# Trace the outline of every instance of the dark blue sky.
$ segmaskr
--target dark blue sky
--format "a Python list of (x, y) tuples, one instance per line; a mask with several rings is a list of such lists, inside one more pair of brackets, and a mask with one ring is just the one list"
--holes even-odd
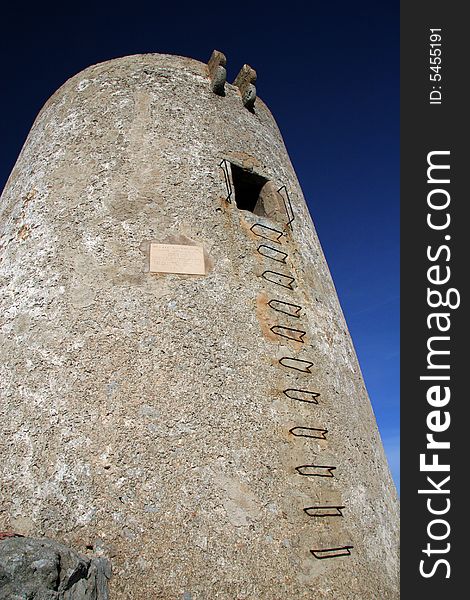
[(258, 70), (257, 93), (268, 104), (279, 124), (318, 231), (356, 348), (394, 476), (398, 480), (399, 398), (399, 2), (393, 1), (352, 3), (341, 0), (337, 2), (287, 2), (277, 8), (273, 2), (243, 3), (174, 3), (127, 6), (127, 11), (113, 12), (122, 16), (34, 14), (5, 20), (0, 43), (2, 62), (0, 185), (2, 189), (33, 121), (44, 102), (68, 78), (89, 65), (118, 56), (144, 52), (160, 52), (184, 55), (206, 61), (215, 47), (227, 55), (230, 82), (245, 61)]

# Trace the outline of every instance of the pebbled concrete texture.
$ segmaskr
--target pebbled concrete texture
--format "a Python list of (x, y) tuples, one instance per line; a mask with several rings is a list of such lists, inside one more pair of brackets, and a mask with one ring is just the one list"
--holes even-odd
[[(82, 553), (109, 558), (114, 568), (109, 593), (112, 599), (308, 599), (398, 599), (398, 503), (362, 376), (321, 247), (279, 131), (266, 105), (257, 97), (252, 113), (244, 107), (238, 88), (226, 83), (224, 97), (212, 93), (206, 65), (188, 58), (151, 54), (121, 58), (91, 67), (67, 81), (45, 105), (34, 124), (1, 198), (1, 307), (2, 311), (0, 449), (1, 469), (0, 528), (58, 539)], [(220, 162), (223, 158), (255, 171), (279, 187), (286, 184), (296, 216), (290, 232), (277, 209), (271, 221), (226, 202), (227, 190)], [(208, 267), (205, 276), (149, 274), (148, 249), (150, 242), (202, 244)], [(257, 223), (284, 231), (280, 245), (255, 235), (250, 228)], [(343, 516), (308, 517), (304, 507), (341, 505)], [(284, 314), (267, 305), (271, 298), (301, 306), (300, 319)], [(336, 466), (332, 477), (302, 476), (296, 466)], [(300, 402), (283, 393), (290, 388), (319, 392), (318, 404)], [(350, 556), (319, 559), (310, 550), (353, 546)], [(305, 343), (290, 340), (271, 331), (275, 325), (306, 331)], [(288, 254), (285, 265), (260, 254), (257, 250), (262, 243)], [(265, 270), (294, 277), (293, 291), (266, 279)], [(283, 356), (313, 362), (309, 374), (282, 365)], [(324, 439), (292, 435), (294, 426), (328, 430)]]

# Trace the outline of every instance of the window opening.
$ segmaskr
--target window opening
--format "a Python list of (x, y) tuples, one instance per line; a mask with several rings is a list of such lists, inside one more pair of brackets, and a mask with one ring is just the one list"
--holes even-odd
[(260, 201), (260, 193), (262, 189), (269, 180), (251, 171), (249, 171), (231, 163), (232, 179), (235, 192), (235, 200), (237, 207), (241, 210), (246, 210), (251, 212), (260, 216), (266, 216), (261, 199)]

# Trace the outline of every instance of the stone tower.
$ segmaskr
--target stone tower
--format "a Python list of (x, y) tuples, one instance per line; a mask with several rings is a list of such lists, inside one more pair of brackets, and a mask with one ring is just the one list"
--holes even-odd
[(156, 54), (125, 57), (90, 67), (63, 84), (38, 115), (1, 198), (2, 308), (0, 456), (2, 475), (0, 527), (34, 537), (48, 536), (86, 555), (109, 557), (112, 567), (111, 600), (306, 599), (379, 600), (397, 599), (398, 505), (371, 407), (334, 287), (300, 187), (273, 117), (256, 94), (254, 71), (245, 64), (233, 85), (225, 81), (225, 56), (215, 51), (207, 65), (188, 58)]

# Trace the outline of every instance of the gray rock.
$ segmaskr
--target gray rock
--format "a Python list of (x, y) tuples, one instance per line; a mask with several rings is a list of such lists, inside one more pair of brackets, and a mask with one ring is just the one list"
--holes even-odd
[(108, 600), (108, 581), (111, 575), (110, 563), (104, 558), (89, 558), (81, 555), (62, 544), (49, 539), (34, 539), (26, 537), (13, 537), (0, 541), (0, 600)]

